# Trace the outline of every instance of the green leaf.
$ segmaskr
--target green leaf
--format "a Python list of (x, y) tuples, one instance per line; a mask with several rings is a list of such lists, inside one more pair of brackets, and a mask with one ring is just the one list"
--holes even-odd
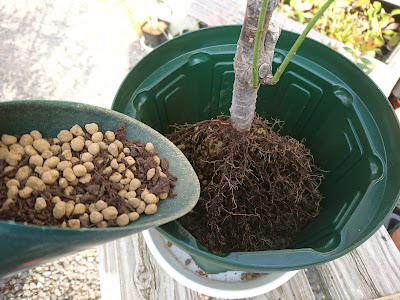
[(393, 36), (388, 43), (389, 47), (393, 48), (399, 44), (400, 40), (400, 35), (399, 33), (395, 33), (397, 34)]
[(379, 36), (375, 38), (374, 41), (374, 46), (380, 47), (384, 45), (385, 43), (385, 41), (383, 37), (381, 36)]
[(396, 9), (392, 10), (390, 14), (391, 16), (400, 15), (400, 9)]
[(374, 11), (377, 13), (379, 13), (381, 11), (382, 5), (380, 2), (376, 1), (373, 2)]
[(363, 62), (362, 63), (368, 66), (375, 67), (375, 64), (368, 59), (364, 57), (362, 57), (359, 59)]
[(346, 52), (353, 53), (354, 53), (354, 50), (351, 48), (344, 46), (343, 48)]
[(368, 69), (368, 67), (362, 63), (357, 62), (356, 65), (364, 71), (367, 69)]
[(383, 33), (382, 34), (389, 36), (391, 36), (395, 34), (396, 34), (396, 32), (392, 30), (385, 30), (381, 32)]

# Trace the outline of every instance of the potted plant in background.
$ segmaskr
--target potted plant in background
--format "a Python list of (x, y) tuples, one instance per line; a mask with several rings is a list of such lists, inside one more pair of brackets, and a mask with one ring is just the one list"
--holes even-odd
[[(305, 139), (306, 146), (311, 149), (318, 166), (327, 171), (320, 190), (325, 198), (321, 201), (320, 216), (300, 232), (287, 249), (249, 252), (215, 253), (208, 252), (189, 232), (176, 221), (156, 228), (161, 234), (188, 253), (203, 270), (214, 273), (230, 270), (241, 270), (247, 272), (271, 272), (296, 270), (329, 261), (347, 253), (369, 238), (382, 224), (397, 202), (399, 186), (396, 180), (398, 173), (395, 167), (399, 160), (391, 149), (399, 146), (399, 128), (396, 118), (385, 97), (364, 73), (352, 63), (331, 49), (314, 41), (306, 40), (283, 75), (278, 84), (261, 87), (258, 92), (257, 114), (269, 120), (278, 118), (286, 122), (280, 133), (288, 133), (300, 140)], [(224, 26), (206, 29), (184, 35), (166, 43), (151, 53), (135, 66), (122, 83), (113, 103), (113, 109), (134, 117), (165, 134), (170, 132), (170, 125), (176, 124), (193, 123), (217, 117), (221, 113), (227, 114), (231, 104), (234, 80), (240, 76), (241, 71), (234, 73), (232, 61), (236, 51), (240, 26)], [(261, 59), (262, 63), (255, 68), (247, 67), (247, 71), (255, 70), (258, 79), (267, 82), (274, 81), (272, 74), (283, 61), (297, 37), (294, 33), (282, 32), (274, 51), (270, 49), (270, 61)], [(252, 44), (256, 39), (247, 38), (244, 42)], [(248, 88), (254, 100), (257, 93)], [(250, 125), (253, 118), (250, 111)]]
[(189, 3), (185, 1), (159, 0), (148, 0), (144, 1), (132, 0), (127, 0), (123, 2), (136, 33), (141, 39), (141, 44), (145, 49), (149, 51), (171, 38), (187, 31), (195, 30), (199, 28), (199, 24), (197, 20), (187, 14), (189, 5)]

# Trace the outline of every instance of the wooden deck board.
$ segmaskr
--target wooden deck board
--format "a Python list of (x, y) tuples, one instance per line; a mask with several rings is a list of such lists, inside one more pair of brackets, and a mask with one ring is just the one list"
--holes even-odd
[[(316, 284), (320, 286), (322, 295), (327, 299), (356, 299), (372, 299), (395, 294), (400, 292), (400, 253), (383, 226), (378, 232), (362, 245), (348, 254), (331, 262), (308, 269), (315, 274)], [(100, 259), (101, 290), (103, 299), (170, 299), (197, 300), (204, 299), (196, 292), (185, 287), (170, 277), (156, 262), (149, 251), (141, 234), (136, 234), (129, 237), (112, 242), (99, 247)], [(290, 281), (271, 292), (254, 298), (247, 298), (256, 300), (283, 299), (293, 300), (300, 299), (315, 299), (309, 283), (304, 271), (300, 270)]]
[(343, 300), (352, 299), (372, 299), (394, 294), (400, 292), (400, 252), (398, 251), (385, 228), (381, 227), (379, 231), (363, 244), (353, 251), (339, 259), (333, 261), (310, 269), (317, 277), (317, 281), (327, 299)]

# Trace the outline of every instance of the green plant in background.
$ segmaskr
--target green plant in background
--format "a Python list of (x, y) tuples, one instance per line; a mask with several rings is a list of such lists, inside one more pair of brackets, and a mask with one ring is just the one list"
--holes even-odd
[[(366, 71), (373, 67), (373, 63), (364, 56), (368, 55), (375, 58), (376, 53), (381, 54), (381, 48), (386, 45), (390, 49), (394, 48), (400, 41), (399, 24), (396, 23), (393, 16), (400, 14), (400, 9), (396, 9), (389, 13), (384, 10), (380, 2), (367, 0), (339, 0), (331, 5), (317, 23), (314, 29), (348, 46), (344, 49), (352, 55), (356, 63)], [(301, 23), (308, 23), (325, 2), (324, 0), (282, 0), (279, 6), (279, 11), (288, 17), (292, 18)]]

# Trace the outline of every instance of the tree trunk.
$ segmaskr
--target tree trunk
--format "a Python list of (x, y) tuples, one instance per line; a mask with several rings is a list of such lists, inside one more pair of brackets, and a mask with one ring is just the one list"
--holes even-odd
[[(230, 109), (232, 125), (237, 130), (242, 132), (249, 131), (254, 117), (258, 86), (255, 90), (252, 86), (253, 49), (259, 14), (259, 10), (261, 6), (261, 0), (248, 0), (244, 21), (237, 47), (234, 63), (235, 78), (233, 92), (232, 104)], [(264, 84), (272, 84), (272, 61), (276, 43), (280, 34), (280, 29), (277, 25), (270, 23), (271, 15), (280, 0), (269, 0), (260, 46), (259, 53), (258, 74), (260, 82)]]

